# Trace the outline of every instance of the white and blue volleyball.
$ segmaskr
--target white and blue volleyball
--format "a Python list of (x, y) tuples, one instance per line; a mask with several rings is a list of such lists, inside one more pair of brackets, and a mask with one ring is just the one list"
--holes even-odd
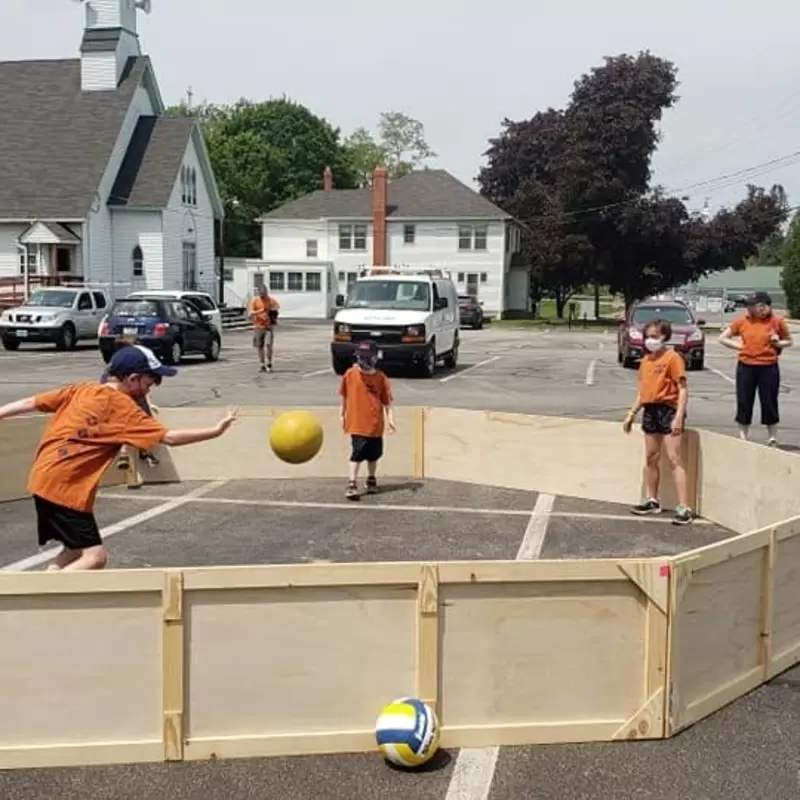
[(396, 700), (384, 707), (376, 723), (376, 738), (379, 750), (386, 760), (400, 767), (409, 768), (418, 767), (428, 762), (437, 752), (439, 745), (440, 730), (436, 715), (432, 708), (418, 699), (405, 697)]

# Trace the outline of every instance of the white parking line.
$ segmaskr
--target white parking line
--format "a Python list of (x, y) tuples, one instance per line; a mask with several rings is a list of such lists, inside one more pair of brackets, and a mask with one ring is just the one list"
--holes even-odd
[[(227, 479), (217, 480), (193, 490), (185, 495), (174, 497), (155, 507), (122, 520), (108, 527), (101, 529), (100, 533), (104, 540), (109, 537), (173, 510), (187, 503), (221, 487), (228, 483)], [(55, 547), (0, 567), (0, 571), (24, 571), (48, 562), (57, 556), (61, 549), (60, 547)]]
[(730, 376), (722, 371), (711, 366), (706, 362), (706, 367), (709, 371), (718, 376), (722, 378), (732, 384), (735, 384), (735, 379)]
[(599, 359), (593, 359), (589, 364), (587, 368), (585, 382), (587, 386), (591, 386), (595, 384), (596, 369)]
[(318, 376), (328, 374), (333, 374), (333, 370), (329, 367), (328, 367), (314, 371), (307, 373), (305, 373), (301, 376), (304, 378)]
[(503, 357), (496, 355), (475, 364), (469, 366), (458, 372), (446, 376), (440, 379), (440, 383), (448, 382), (478, 368), (498, 360)]
[[(460, 750), (452, 773), (445, 800), (488, 800), (498, 760), (500, 748), (496, 746), (482, 748), (464, 748)], [(550, 517), (555, 499), (554, 495), (540, 494), (537, 499), (515, 560), (533, 560), (538, 558), (543, 546)]]

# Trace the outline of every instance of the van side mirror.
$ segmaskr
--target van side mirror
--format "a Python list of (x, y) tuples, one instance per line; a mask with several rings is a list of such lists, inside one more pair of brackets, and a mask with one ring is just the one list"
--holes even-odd
[(344, 306), (344, 295), (342, 294), (337, 294), (335, 299), (336, 307), (340, 308)]

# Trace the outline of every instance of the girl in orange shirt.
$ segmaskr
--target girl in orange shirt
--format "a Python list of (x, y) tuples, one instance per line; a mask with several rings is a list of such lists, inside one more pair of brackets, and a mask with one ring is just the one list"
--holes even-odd
[(628, 413), (623, 424), (624, 433), (629, 433), (639, 409), (643, 409), (642, 429), (645, 437), (645, 451), (644, 480), (649, 497), (632, 509), (633, 513), (640, 515), (661, 514), (661, 505), (659, 501), (660, 465), (662, 448), (666, 448), (678, 497), (678, 503), (671, 522), (681, 525), (691, 522), (694, 515), (688, 504), (687, 476), (683, 460), (682, 443), (688, 396), (685, 365), (682, 356), (665, 346), (672, 334), (671, 325), (665, 320), (653, 320), (644, 331), (646, 353), (640, 363), (638, 373), (639, 388), (635, 404)]

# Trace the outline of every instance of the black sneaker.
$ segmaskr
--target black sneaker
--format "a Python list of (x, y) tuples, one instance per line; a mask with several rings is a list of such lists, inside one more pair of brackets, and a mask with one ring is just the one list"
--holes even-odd
[(639, 515), (656, 515), (661, 513), (661, 507), (659, 502), (654, 499), (649, 499), (631, 508), (631, 513)]
[(672, 524), (677, 525), (683, 525), (691, 523), (694, 518), (692, 510), (685, 506), (678, 506), (675, 510), (672, 520)]
[(368, 477), (366, 483), (366, 494), (376, 494), (378, 491), (376, 477)]
[(273, 371), (273, 367), (271, 362), (267, 364), (267, 368), (266, 371), (270, 373), (274, 372)]
[(155, 455), (149, 452), (143, 452), (140, 457), (141, 459), (148, 467), (153, 468), (159, 465), (160, 461)]
[(348, 482), (347, 489), (346, 487), (345, 495), (348, 499), (353, 500), (359, 500), (359, 494), (357, 486), (355, 482)]
[(267, 368), (266, 365), (262, 364), (260, 367), (259, 372), (261, 373), (265, 373), (267, 372)]

